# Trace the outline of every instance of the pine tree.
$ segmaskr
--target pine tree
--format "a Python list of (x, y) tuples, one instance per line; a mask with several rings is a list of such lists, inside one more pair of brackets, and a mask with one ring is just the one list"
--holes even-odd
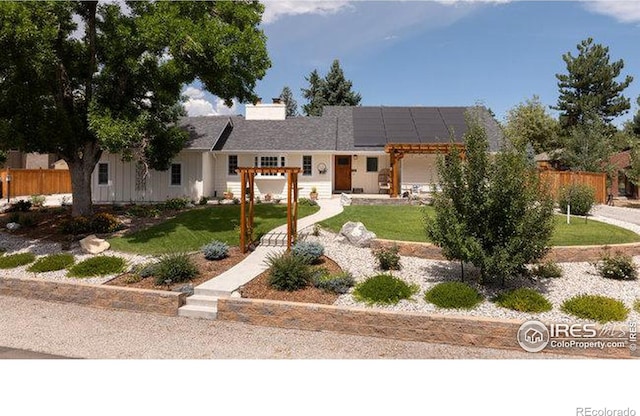
[(562, 57), (566, 64), (568, 74), (556, 74), (560, 94), (556, 106), (551, 108), (561, 111), (560, 123), (563, 129), (567, 130), (571, 127), (585, 123), (586, 110), (591, 111), (605, 123), (609, 125), (612, 119), (627, 112), (630, 107), (629, 99), (622, 95), (622, 91), (627, 88), (634, 78), (627, 75), (622, 82), (614, 81), (620, 74), (624, 66), (623, 59), (610, 63), (609, 48), (602, 45), (594, 43), (592, 38), (588, 38), (577, 45), (579, 56), (574, 56), (569, 52)]
[(309, 84), (309, 88), (306, 89), (302, 88), (303, 97), (308, 100), (308, 103), (302, 106), (305, 115), (310, 116), (320, 116), (322, 113), (322, 109), (325, 104), (325, 101), (323, 96), (324, 86), (324, 80), (315, 68), (309, 76), (305, 78)]
[(315, 68), (306, 79), (310, 87), (302, 89), (303, 97), (309, 102), (303, 106), (303, 110), (306, 116), (318, 116), (322, 115), (322, 110), (324, 106), (332, 105), (335, 106), (355, 106), (359, 104), (361, 100), (361, 94), (352, 91), (352, 82), (346, 79), (340, 65), (338, 60), (334, 60), (328, 73), (325, 78), (321, 77)]
[(279, 97), (286, 106), (286, 117), (293, 117), (298, 115), (298, 107), (297, 102), (294, 98), (291, 90), (288, 86), (284, 86), (282, 91)]

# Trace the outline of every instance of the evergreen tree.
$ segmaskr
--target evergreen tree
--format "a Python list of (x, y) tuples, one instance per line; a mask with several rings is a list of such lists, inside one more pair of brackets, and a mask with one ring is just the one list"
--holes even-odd
[(311, 116), (321, 116), (323, 106), (357, 106), (361, 100), (361, 94), (352, 91), (352, 82), (346, 79), (338, 60), (334, 60), (328, 73), (325, 78), (320, 77), (317, 70), (313, 70), (309, 76), (305, 78), (309, 83), (309, 88), (302, 88), (303, 97), (308, 100), (307, 104), (303, 105), (303, 110), (306, 115)]
[[(627, 88), (634, 78), (627, 75), (621, 83), (616, 81), (624, 66), (623, 59), (610, 63), (609, 48), (602, 45), (594, 43), (592, 38), (588, 38), (577, 45), (579, 56), (574, 56), (569, 52), (562, 57), (566, 64), (568, 74), (556, 74), (560, 94), (555, 109), (561, 111), (560, 122), (562, 128), (566, 131), (575, 126), (587, 123), (585, 117), (598, 116), (608, 126), (612, 119), (627, 112), (630, 107), (629, 99), (622, 95), (623, 90)], [(588, 110), (592, 114), (587, 114)]]
[(539, 182), (538, 175), (528, 162), (525, 152), (505, 147), (493, 158), (488, 155), (488, 139), (480, 117), (477, 113), (468, 116), (469, 129), (465, 135), (466, 157), (462, 159), (457, 150), (452, 150), (443, 158), (439, 159), (438, 168), (443, 192), (434, 195), (435, 215), (426, 217), (426, 232), (430, 240), (440, 247), (446, 259), (471, 263), (481, 270), (481, 284), (497, 279), (502, 281), (524, 271), (526, 264), (540, 260), (548, 250), (547, 246), (553, 230), (553, 200)]
[(564, 145), (561, 157), (562, 162), (572, 170), (577, 171), (598, 172), (602, 172), (607, 170), (608, 159), (613, 151), (612, 144), (613, 131), (595, 112), (587, 109), (581, 124), (576, 125), (570, 128), (567, 135), (564, 139)]
[(289, 117), (298, 116), (298, 107), (297, 102), (294, 98), (291, 89), (287, 86), (285, 86), (282, 91), (279, 98), (285, 103), (286, 107), (286, 116)]
[[(639, 137), (640, 137), (640, 108), (634, 116), (632, 121), (631, 122), (631, 130), (633, 134)], [(637, 103), (640, 107), (640, 95), (637, 99)]]
[(552, 150), (558, 147), (558, 123), (547, 111), (544, 105), (540, 102), (539, 97), (534, 95), (532, 99), (529, 99), (513, 108), (508, 113), (506, 119), (506, 124), (504, 130), (506, 137), (518, 148), (523, 149), (530, 145), (536, 154), (539, 153)]

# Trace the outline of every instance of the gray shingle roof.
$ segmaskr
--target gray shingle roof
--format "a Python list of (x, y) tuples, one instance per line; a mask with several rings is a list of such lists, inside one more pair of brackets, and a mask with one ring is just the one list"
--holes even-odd
[(218, 116), (214, 117), (206, 116), (198, 117), (185, 117), (180, 119), (178, 124), (189, 132), (189, 139), (185, 148), (196, 150), (211, 150), (216, 142), (222, 135), (225, 129), (228, 125), (230, 121), (228, 116)]

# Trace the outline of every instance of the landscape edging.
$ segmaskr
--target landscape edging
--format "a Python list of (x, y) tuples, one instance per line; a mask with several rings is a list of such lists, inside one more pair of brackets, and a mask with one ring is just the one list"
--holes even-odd
[[(233, 298), (219, 298), (217, 309), (217, 320), (234, 321), (253, 325), (316, 331), (328, 331), (353, 335), (370, 336), (402, 340), (448, 344), (464, 346), (505, 349), (523, 351), (517, 341), (516, 335), (522, 322), (478, 317), (450, 316), (443, 315), (348, 308), (336, 306), (255, 299)], [(629, 350), (624, 348), (612, 348), (601, 350), (567, 349), (546, 349), (544, 352), (603, 358), (631, 358)]]
[(82, 283), (71, 283), (50, 281), (42, 279), (26, 278), (0, 278), (0, 295), (50, 301), (74, 303), (86, 306), (125, 310), (174, 316), (178, 315), (178, 309), (186, 303), (186, 293), (151, 290), (103, 285), (93, 285)]

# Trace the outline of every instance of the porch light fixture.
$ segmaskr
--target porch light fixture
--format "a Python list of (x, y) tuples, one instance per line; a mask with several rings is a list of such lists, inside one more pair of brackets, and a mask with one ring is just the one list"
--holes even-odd
[(317, 167), (319, 174), (326, 174), (327, 170), (326, 164), (324, 163), (319, 163), (317, 166)]
[(358, 160), (358, 155), (353, 155), (353, 160)]

